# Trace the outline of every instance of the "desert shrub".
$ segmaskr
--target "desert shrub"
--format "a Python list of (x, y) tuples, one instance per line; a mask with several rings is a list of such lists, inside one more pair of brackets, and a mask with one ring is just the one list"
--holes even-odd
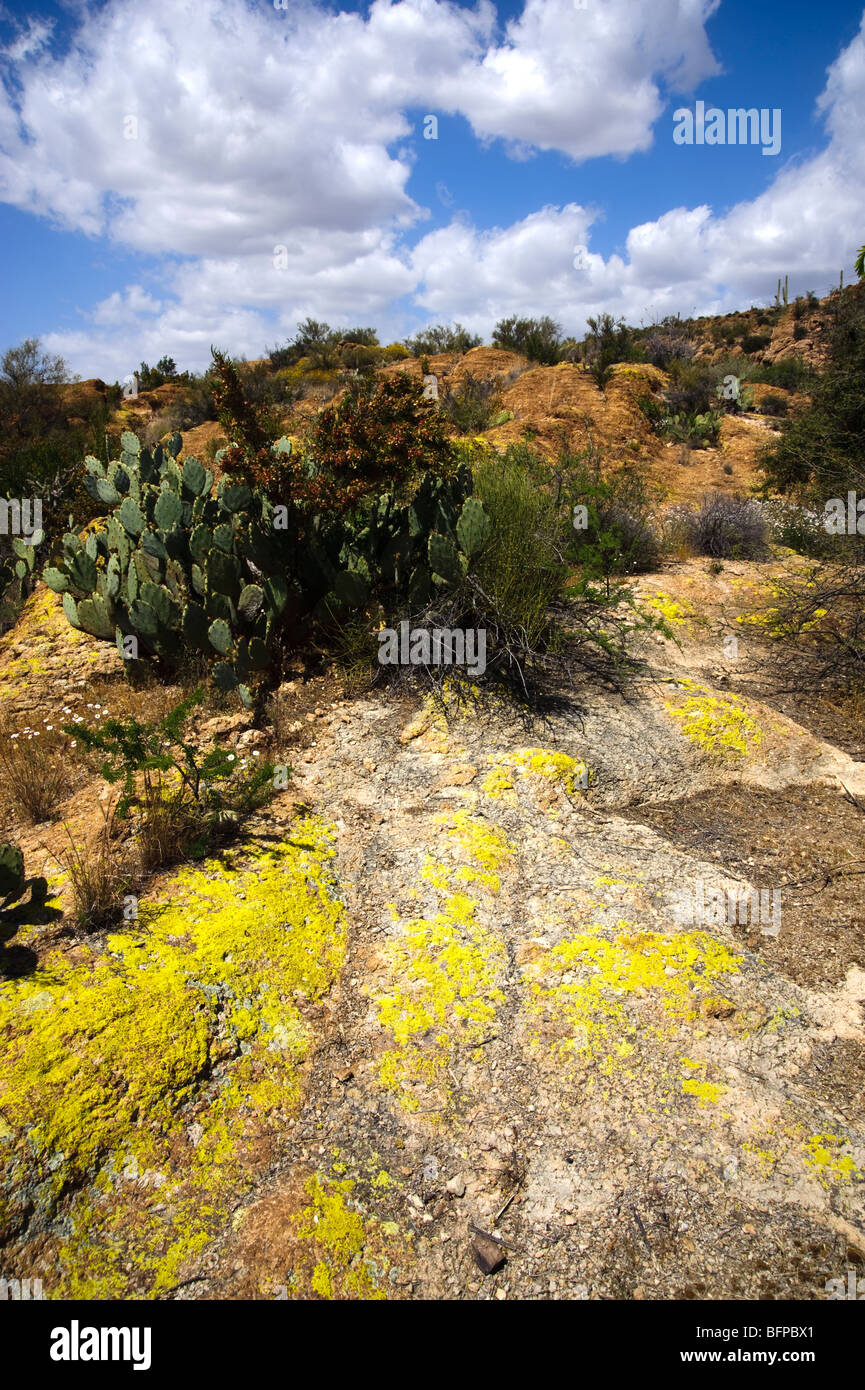
[(748, 334), (742, 338), (741, 344), (743, 351), (747, 354), (752, 354), (764, 351), (771, 341), (771, 335), (764, 335)]
[(58, 854), (57, 858), (67, 877), (71, 893), (73, 912), (81, 929), (87, 933), (120, 926), (125, 898), (135, 884), (135, 869), (119, 855), (115, 842), (114, 815), (103, 810), (103, 824), (94, 841), (77, 843), (69, 829), (65, 827), (69, 846), (67, 852)]
[(799, 692), (808, 691), (823, 701), (827, 696), (854, 700), (854, 708), (861, 710), (865, 684), (865, 571), (860, 556), (860, 564), (844, 564), (817, 558), (804, 574), (800, 570), (773, 578), (771, 596), (759, 617), (762, 631), (776, 644), (778, 665), (788, 683)]
[(753, 500), (719, 493), (705, 497), (698, 509), (683, 513), (681, 519), (692, 548), (696, 553), (717, 558), (748, 559), (764, 558), (767, 553), (767, 528), (760, 504)]
[(826, 556), (830, 551), (835, 538), (828, 536), (817, 513), (782, 499), (774, 499), (764, 505), (764, 513), (774, 541), (779, 545), (809, 557)]
[[(348, 696), (355, 696), (369, 690), (384, 674), (378, 659), (379, 645), (377, 633), (367, 613), (342, 613), (335, 611), (326, 615), (321, 622), (322, 643), (341, 681), (343, 693)], [(382, 619), (389, 618), (382, 609)]]
[(341, 330), (341, 338), (345, 343), (371, 348), (376, 348), (380, 347), (377, 331), (372, 327), (355, 327)]
[(649, 395), (639, 397), (637, 403), (657, 434), (696, 449), (716, 446), (723, 416), (716, 406), (717, 398), (713, 372), (706, 368), (680, 361), (671, 363), (670, 383), (661, 400)]
[(477, 566), (478, 580), (494, 604), (514, 628), (524, 631), (528, 648), (534, 649), (545, 644), (550, 632), (550, 606), (562, 590), (567, 571), (561, 554), (562, 512), (553, 495), (538, 485), (538, 479), (525, 467), (527, 451), (518, 445), (500, 456), (495, 454), (474, 465), (474, 494), (480, 498), (492, 523), (491, 538)]
[(347, 399), (320, 411), (309, 439), (317, 476), (315, 492), (328, 501), (330, 510), (346, 511), (361, 499), (390, 488), (398, 491), (425, 472), (447, 472), (453, 459), (441, 416), (423, 398), (422, 384), (404, 372), (380, 382), (371, 396), (358, 400)]
[(771, 363), (757, 365), (749, 377), (754, 382), (770, 385), (791, 392), (809, 390), (814, 381), (814, 373), (800, 357), (792, 357)]
[(532, 361), (547, 365), (553, 365), (561, 359), (562, 339), (562, 328), (548, 316), (537, 318), (523, 318), (512, 316), (497, 322), (493, 332), (493, 346), (520, 354)]
[(735, 375), (740, 383), (749, 383), (760, 380), (764, 367), (743, 356), (734, 357), (730, 356), (725, 358), (714, 364), (707, 364), (703, 369), (710, 392), (729, 375)]
[(767, 394), (761, 403), (760, 410), (763, 415), (774, 417), (781, 417), (787, 415), (789, 407), (787, 398), (779, 395), (771, 394)]
[[(293, 404), (303, 396), (304, 392), (303, 382), (289, 372), (280, 371), (275, 373), (270, 372), (266, 363), (259, 362), (252, 364), (238, 364), (238, 373), (242, 389), (247, 400), (269, 412), (273, 413)], [(215, 403), (211, 414), (205, 418), (216, 419)]]
[(669, 367), (669, 386), (665, 393), (668, 415), (690, 415), (707, 413), (715, 403), (715, 370), (705, 365), (674, 360)]
[(415, 357), (446, 353), (463, 354), (481, 345), (482, 339), (477, 335), (471, 333), (456, 321), (453, 325), (436, 325), (428, 327), (412, 337), (406, 338), (405, 342), (410, 354)]
[(292, 345), (295, 362), (305, 357), (311, 359), (312, 364), (318, 368), (335, 368), (337, 358), (336, 349), (341, 336), (338, 331), (331, 329), (327, 323), (314, 320), (309, 317), (300, 324)]
[(138, 389), (142, 391), (152, 390), (170, 382), (178, 382), (187, 383), (190, 379), (190, 374), (186, 372), (179, 372), (174, 359), (168, 355), (164, 355), (152, 368), (145, 361), (141, 362), (138, 372)]
[(578, 564), (588, 579), (602, 579), (607, 587), (612, 576), (624, 576), (655, 569), (660, 555), (659, 538), (653, 518), (645, 479), (637, 468), (626, 467), (606, 476), (602, 475), (600, 458), (590, 449), (575, 456), (565, 451), (560, 455), (557, 471), (572, 522), (567, 551), (569, 559)]
[(587, 317), (589, 332), (583, 342), (584, 358), (599, 389), (603, 391), (611, 375), (612, 366), (619, 362), (645, 361), (644, 351), (637, 341), (636, 333), (623, 319), (615, 320), (608, 312), (595, 317)]
[(388, 344), (384, 350), (384, 360), (387, 362), (402, 361), (408, 358), (412, 355), (407, 347), (403, 343), (395, 342)]
[(501, 408), (497, 381), (484, 381), (467, 372), (457, 386), (446, 390), (440, 403), (441, 412), (461, 434), (477, 434), (487, 429)]
[(697, 350), (697, 344), (689, 338), (686, 327), (676, 318), (669, 316), (653, 327), (641, 340), (649, 362), (661, 369), (666, 370), (673, 361), (691, 362)]

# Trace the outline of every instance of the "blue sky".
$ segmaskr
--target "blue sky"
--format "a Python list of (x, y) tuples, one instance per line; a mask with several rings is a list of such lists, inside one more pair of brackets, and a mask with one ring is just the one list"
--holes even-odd
[[(284, 10), (262, 0), (126, 0), (64, 4), (0, 5), (0, 243), (3, 249), (0, 349), (35, 335), (82, 374), (118, 378), (169, 351), (183, 367), (204, 367), (211, 343), (253, 357), (290, 334), (308, 312), (342, 325), (375, 324), (386, 342), (429, 322), (458, 319), (485, 335), (507, 313), (549, 313), (578, 335), (588, 314), (608, 311), (640, 323), (669, 312), (715, 312), (772, 299), (778, 275), (790, 274), (791, 293), (832, 288), (865, 238), (865, 47), (862, 5), (827, 0), (817, 7), (716, 0), (541, 0), (467, 6), (428, 0), (339, 6), (292, 0)], [(777, 157), (764, 155), (759, 145), (676, 145), (672, 113), (699, 101), (720, 108), (781, 109), (782, 147)], [(424, 139), (425, 116), (438, 120), (437, 139)]]

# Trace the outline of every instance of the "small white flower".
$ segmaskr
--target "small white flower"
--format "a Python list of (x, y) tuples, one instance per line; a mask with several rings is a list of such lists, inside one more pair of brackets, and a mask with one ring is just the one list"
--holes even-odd
[(253, 757), (256, 758), (260, 756), (260, 754), (258, 751), (254, 750), (252, 754)]

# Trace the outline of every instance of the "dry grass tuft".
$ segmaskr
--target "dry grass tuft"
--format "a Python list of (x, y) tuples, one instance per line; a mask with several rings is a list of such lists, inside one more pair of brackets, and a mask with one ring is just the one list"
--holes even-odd
[(114, 813), (103, 811), (103, 825), (94, 841), (77, 843), (68, 827), (64, 826), (69, 843), (68, 852), (55, 855), (67, 875), (71, 891), (73, 912), (80, 928), (88, 933), (121, 925), (125, 895), (130, 891), (135, 875), (131, 867), (120, 859), (113, 840), (115, 828)]
[(69, 739), (47, 719), (39, 728), (12, 728), (5, 724), (0, 725), (0, 790), (5, 810), (16, 819), (25, 819), (37, 824), (58, 819), (60, 809), (71, 792)]

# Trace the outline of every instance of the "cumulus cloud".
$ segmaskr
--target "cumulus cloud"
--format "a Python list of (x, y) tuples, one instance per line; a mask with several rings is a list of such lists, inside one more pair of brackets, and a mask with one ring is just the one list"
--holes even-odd
[[(459, 317), (477, 332), (488, 333), (497, 318), (509, 313), (551, 313), (570, 331), (583, 332), (587, 315), (605, 311), (639, 322), (674, 312), (717, 313), (770, 297), (780, 267), (789, 274), (799, 290), (837, 282), (839, 267), (851, 265), (865, 230), (865, 147), (860, 137), (865, 119), (865, 20), (859, 33), (831, 67), (817, 110), (825, 115), (830, 141), (823, 153), (782, 167), (762, 194), (719, 215), (707, 206), (673, 208), (655, 220), (631, 228), (626, 241), (626, 258), (591, 254), (591, 227), (596, 218), (581, 207), (547, 208), (503, 229), (477, 230), (463, 222), (425, 236), (414, 247), (413, 262), (421, 284), (416, 302), (434, 318), (448, 314), (450, 304), (459, 308)], [(581, 243), (588, 249), (575, 267), (574, 252)]]
[[(160, 259), (155, 292), (135, 283), (82, 310), (82, 329), (49, 339), (81, 371), (123, 376), (139, 358), (168, 352), (189, 365), (204, 365), (211, 341), (254, 356), (309, 313), (338, 322), (375, 322), (387, 333), (406, 320), (405, 304), (435, 318), (456, 317), (485, 333), (506, 313), (551, 313), (575, 332), (599, 308), (634, 318), (694, 306), (706, 312), (761, 294), (777, 269), (827, 274), (850, 260), (863, 219), (862, 155), (854, 135), (862, 123), (865, 64), (861, 34), (837, 60), (820, 103), (831, 142), (823, 155), (779, 171), (763, 195), (720, 216), (708, 208), (678, 207), (629, 232), (625, 257), (593, 254), (590, 240), (600, 212), (574, 203), (534, 210), (507, 228), (479, 229), (458, 214), (449, 226), (421, 234), (429, 214), (407, 189), (421, 147), (421, 112), (460, 115), (482, 142), (500, 140), (514, 156), (555, 149), (574, 162), (647, 150), (671, 89), (687, 91), (719, 70), (704, 29), (719, 0), (609, 0), (580, 9), (570, 0), (526, 0), (521, 14), (502, 27), (489, 0), (469, 10), (447, 0), (374, 0), (367, 15), (322, 10), (311, 0), (292, 0), (289, 10), (240, 0), (112, 0), (82, 9), (73, 41), (58, 51), (45, 24), (29, 23), (2, 55), (6, 81), (0, 91), (0, 199), (69, 228)], [(440, 184), (439, 211), (451, 195)]]

